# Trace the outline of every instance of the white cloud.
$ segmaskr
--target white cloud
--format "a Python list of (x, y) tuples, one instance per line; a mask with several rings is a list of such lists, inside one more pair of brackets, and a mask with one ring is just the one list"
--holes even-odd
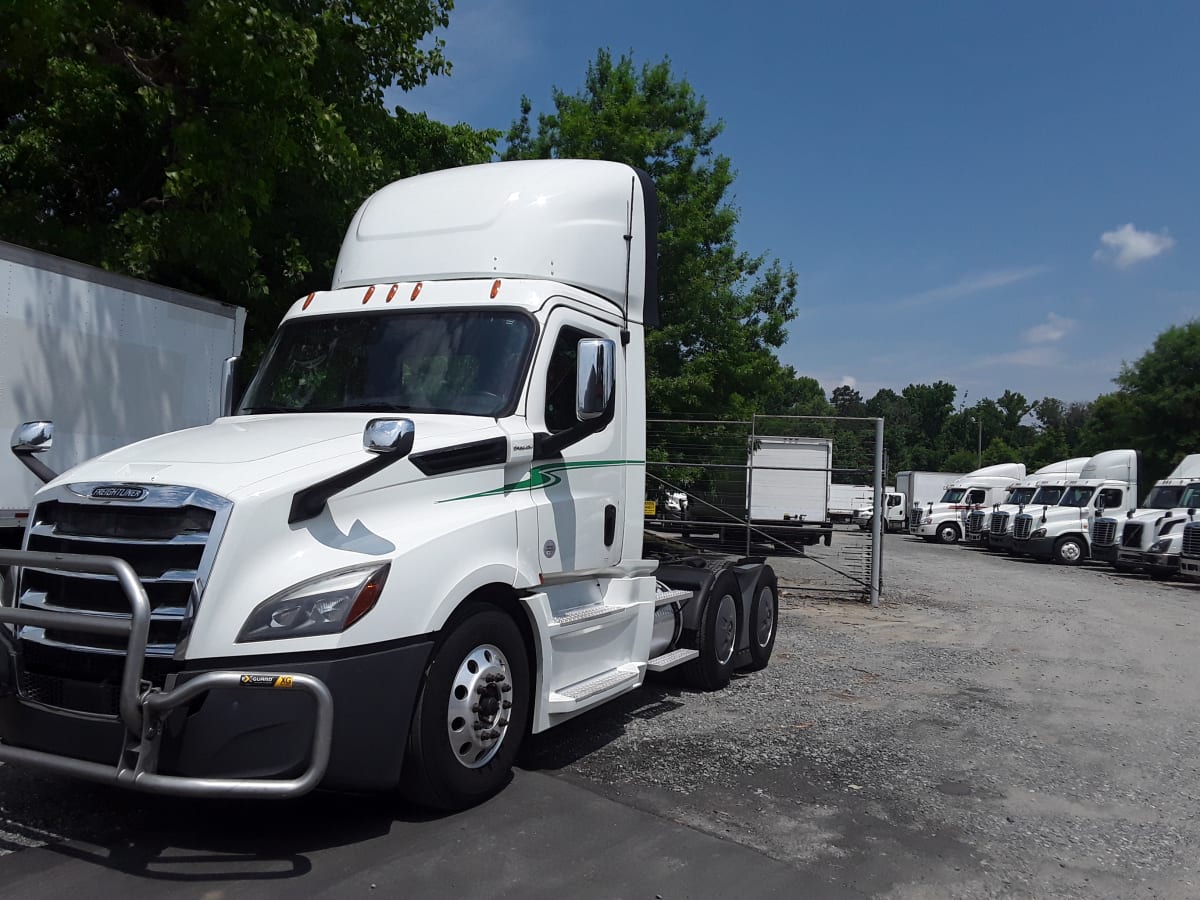
[(962, 277), (957, 281), (902, 298), (887, 305), (893, 308), (908, 308), (919, 307), (958, 299), (975, 294), (1000, 288), (1035, 277), (1048, 270), (1045, 266), (1022, 267), (990, 271)]
[(1174, 246), (1175, 241), (1165, 228), (1159, 233), (1140, 231), (1130, 222), (1114, 230), (1105, 232), (1100, 237), (1100, 241), (1103, 246), (1095, 251), (1093, 258), (1099, 261), (1111, 262), (1116, 266), (1123, 269), (1158, 256)]
[(840, 383), (841, 386), (848, 386), (852, 388), (856, 388), (858, 383), (857, 379), (851, 375), (842, 375)]
[(1035, 344), (1053, 343), (1059, 341), (1075, 328), (1077, 321), (1050, 312), (1045, 322), (1034, 326), (1023, 332), (1022, 337), (1026, 343)]

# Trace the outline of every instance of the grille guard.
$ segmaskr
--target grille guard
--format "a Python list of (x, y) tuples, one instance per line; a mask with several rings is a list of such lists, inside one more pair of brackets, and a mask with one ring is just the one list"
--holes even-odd
[[(115, 766), (0, 743), (0, 761), (31, 766), (66, 775), (146, 792), (199, 797), (281, 798), (300, 796), (314, 789), (323, 777), (329, 762), (333, 721), (333, 698), (324, 682), (307, 674), (286, 675), (240, 670), (206, 672), (166, 692), (152, 686), (142, 678), (151, 617), (148, 597), (132, 566), (117, 557), (0, 550), (0, 565), (115, 576), (130, 603), (130, 619), (69, 612), (0, 607), (0, 623), (48, 628), (67, 627), (75, 630), (128, 637), (120, 687), (119, 718), (125, 728), (122, 752)], [(245, 779), (201, 778), (157, 773), (164, 715), (213, 688), (299, 690), (313, 696), (316, 708), (309, 764), (304, 773), (292, 779)]]

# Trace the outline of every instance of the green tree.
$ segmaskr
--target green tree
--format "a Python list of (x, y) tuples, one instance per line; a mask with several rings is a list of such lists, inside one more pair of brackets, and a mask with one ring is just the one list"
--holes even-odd
[(862, 417), (866, 415), (866, 406), (860, 393), (850, 385), (842, 385), (831, 391), (830, 402), (839, 416)]
[(1124, 396), (1130, 401), (1132, 433), (1127, 444), (1140, 450), (1144, 477), (1150, 481), (1164, 477), (1183, 455), (1200, 451), (1200, 318), (1183, 325), (1170, 327), (1158, 336), (1151, 349), (1132, 364), (1125, 364), (1115, 380)]
[(154, 4), (132, 0), (11, 0), (0, 7), (0, 231), (8, 240), (251, 307), (251, 331), (268, 331), (297, 294), (328, 283), (335, 255), (353, 208), (370, 192), (390, 180), (426, 169), (488, 160), (498, 134), (431, 122), (424, 116), (384, 108), (383, 91), (393, 85), (407, 90), (449, 70), (440, 40), (428, 35), (447, 24), (453, 0), (204, 0), (183, 4)]
[(1000, 437), (995, 437), (985, 446), (982, 457), (982, 466), (989, 466), (1022, 461), (1020, 452)]
[(797, 291), (796, 273), (779, 262), (740, 251), (733, 236), (739, 214), (728, 197), (734, 178), (731, 161), (713, 148), (724, 125), (710, 120), (705, 102), (685, 80), (675, 78), (667, 61), (637, 67), (628, 55), (615, 59), (603, 49), (587, 67), (583, 88), (576, 94), (553, 90), (554, 112), (538, 114), (535, 124), (529, 99), (522, 99), (520, 116), (508, 133), (505, 159), (568, 157), (610, 159), (643, 168), (657, 183), (660, 219), (658, 264), (661, 326), (647, 335), (648, 390), (654, 410), (669, 414), (725, 414), (743, 418), (755, 412), (779, 412), (767, 405), (786, 401), (796, 374), (779, 363), (774, 352), (784, 343)]

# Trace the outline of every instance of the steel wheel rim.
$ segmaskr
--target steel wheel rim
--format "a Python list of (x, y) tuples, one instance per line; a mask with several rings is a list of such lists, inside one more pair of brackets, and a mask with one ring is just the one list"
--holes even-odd
[(760, 590), (758, 600), (758, 618), (756, 632), (756, 637), (759, 648), (766, 647), (774, 633), (774, 595), (769, 586), (763, 586)]
[(1082, 555), (1082, 549), (1080, 545), (1073, 541), (1068, 541), (1060, 546), (1060, 555), (1065, 561), (1072, 562), (1078, 561)]
[(723, 665), (729, 662), (732, 657), (736, 643), (736, 601), (732, 594), (726, 593), (719, 599), (717, 609), (714, 646), (718, 663)]
[(449, 742), (455, 759), (466, 768), (477, 769), (491, 761), (503, 743), (509, 725), (512, 691), (511, 671), (505, 656), (494, 644), (484, 644), (475, 648), (463, 658), (452, 682), (449, 694), (446, 723)]

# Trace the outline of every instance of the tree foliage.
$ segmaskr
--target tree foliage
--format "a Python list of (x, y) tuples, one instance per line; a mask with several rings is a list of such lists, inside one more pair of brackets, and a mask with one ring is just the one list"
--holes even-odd
[[(648, 391), (652, 410), (669, 414), (711, 414), (718, 410), (729, 417), (813, 407), (812, 386), (798, 382), (794, 370), (780, 364), (774, 353), (786, 340), (786, 324), (793, 318), (797, 286), (795, 272), (776, 261), (742, 252), (733, 237), (738, 215), (728, 196), (735, 177), (730, 159), (715, 151), (714, 143), (724, 126), (710, 119), (706, 104), (687, 81), (674, 77), (668, 60), (638, 67), (629, 55), (615, 59), (603, 49), (588, 66), (582, 88), (576, 94), (554, 89), (552, 110), (533, 119), (529, 98), (522, 99), (520, 116), (508, 134), (505, 159), (571, 157), (615, 160), (644, 169), (656, 183), (659, 205), (659, 285), (661, 326), (647, 336)], [(821, 408), (829, 407), (819, 387)]]
[(384, 107), (383, 91), (394, 84), (407, 90), (449, 70), (440, 40), (426, 37), (447, 23), (453, 0), (203, 0), (178, 4), (112, 0), (13, 0), (0, 6), (0, 236), (15, 242), (251, 307), (251, 328), (271, 330), (285, 305), (312, 285), (328, 284), (340, 240), (354, 208), (367, 194), (388, 181), (423, 170), (490, 159), (496, 135)]

